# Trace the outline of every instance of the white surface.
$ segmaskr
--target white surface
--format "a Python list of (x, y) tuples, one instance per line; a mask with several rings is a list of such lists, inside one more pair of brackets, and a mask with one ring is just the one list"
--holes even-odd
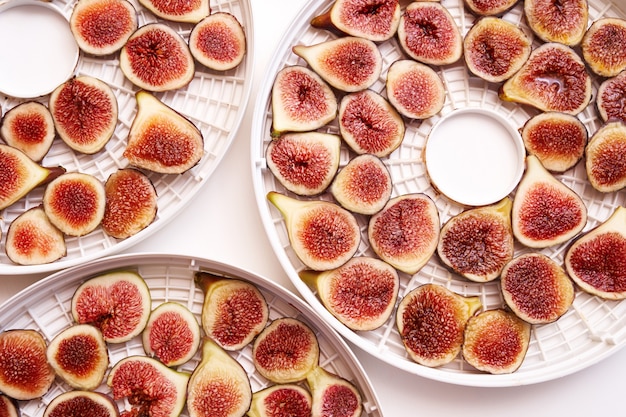
[[(306, 4), (306, 0), (265, 0), (252, 3), (255, 26), (257, 63), (252, 97), (242, 126), (233, 145), (220, 165), (205, 186), (179, 215), (150, 238), (125, 252), (154, 251), (201, 256), (248, 269), (273, 280), (294, 291), (294, 287), (282, 269), (269, 244), (256, 207), (250, 172), (249, 135), (256, 92), (275, 46), (297, 11)], [(396, 369), (355, 348), (378, 393), (386, 417), (440, 416), (520, 417), (556, 415), (574, 416), (624, 415), (624, 407), (621, 400), (623, 376), (626, 372), (626, 351), (624, 350), (587, 369), (553, 381), (521, 387), (505, 388), (473, 388), (437, 382)], [(1, 277), (0, 296), (2, 300), (39, 278), (38, 276)]]

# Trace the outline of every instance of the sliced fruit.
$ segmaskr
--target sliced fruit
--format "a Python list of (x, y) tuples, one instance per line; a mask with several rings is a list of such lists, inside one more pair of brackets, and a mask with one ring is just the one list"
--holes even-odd
[(567, 0), (563, 1), (545, 0), (524, 0), (524, 12), (528, 25), (539, 38), (546, 42), (558, 42), (570, 46), (578, 45), (581, 41), (587, 29), (588, 19), (588, 7), (587, 0)]
[(392, 198), (381, 211), (371, 217), (368, 227), (368, 234), (370, 246), (379, 257), (399, 270), (408, 274), (414, 274), (424, 266), (435, 252), (438, 242), (440, 232), (439, 215), (437, 208), (433, 200), (425, 194), (417, 193), (403, 195)]
[(464, 333), (463, 356), (466, 361), (477, 369), (494, 374), (505, 374), (514, 372), (520, 367), (526, 355), (530, 343), (531, 325), (525, 322), (510, 312), (500, 309), (483, 311), (469, 319)]
[(526, 171), (517, 189), (512, 208), (512, 222), (513, 234), (518, 241), (528, 247), (535, 248), (544, 248), (565, 242), (573, 237), (583, 229), (587, 221), (587, 208), (578, 194), (557, 179), (541, 165), (540, 161), (534, 155), (528, 155), (526, 159), (527, 164)]
[(464, 5), (474, 14), (478, 16), (498, 16), (503, 14), (508, 11), (517, 4), (518, 0), (464, 0)]
[(294, 53), (304, 59), (315, 72), (330, 85), (342, 91), (349, 92), (361, 91), (370, 87), (378, 80), (382, 70), (382, 56), (376, 44), (372, 41), (360, 37), (346, 36), (339, 38), (333, 39), (312, 45), (296, 45), (292, 47)]
[(277, 383), (291, 383), (304, 380), (311, 371), (318, 366), (320, 349), (316, 335), (310, 327), (302, 321), (289, 317), (282, 317), (272, 321), (258, 336), (254, 342), (252, 356), (254, 365), (259, 374), (271, 381)]
[(41, 397), (49, 390), (55, 378), (55, 372), (49, 364), (46, 357), (47, 344), (42, 335), (35, 330), (27, 329), (13, 329), (0, 332), (0, 392), (16, 400), (29, 400)]
[(157, 92), (179, 89), (187, 85), (193, 78), (195, 71), (195, 63), (186, 41), (171, 27), (163, 23), (149, 23), (140, 27), (133, 33), (120, 51), (119, 62), (120, 69), (129, 81), (141, 89)]
[(565, 268), (572, 280), (586, 292), (610, 300), (621, 300), (626, 298), (626, 207), (618, 206), (608, 219), (574, 241), (567, 251), (565, 257)]
[(46, 353), (47, 359), (58, 376), (73, 388), (86, 391), (94, 390), (102, 383), (109, 364), (109, 359), (107, 346), (101, 331), (97, 328), (89, 324), (76, 324), (65, 329), (58, 333), (48, 345)]
[(99, 392), (89, 391), (68, 391), (58, 395), (49, 402), (44, 412), (43, 417), (79, 417), (87, 415), (94, 417), (118, 417), (120, 414), (116, 403), (107, 395)]
[(145, 7), (157, 16), (169, 21), (192, 23), (196, 23), (205, 17), (209, 15), (211, 11), (210, 7), (209, 0), (177, 0), (173, 1), (155, 0), (139, 0), (139, 3)]
[(270, 142), (266, 150), (266, 163), (271, 172), (286, 189), (296, 194), (304, 196), (311, 196), (319, 194), (328, 188), (336, 174), (339, 167), (341, 147), (341, 137), (337, 135), (313, 131), (309, 132), (302, 132), (286, 133)]
[(20, 417), (19, 403), (15, 400), (5, 395), (0, 394), (0, 415), (7, 417)]
[(204, 140), (202, 132), (185, 116), (164, 103), (152, 94), (139, 90), (136, 94), (137, 110), (129, 131), (127, 146), (123, 154), (133, 166), (164, 174), (181, 174), (198, 164), (204, 153)]
[(164, 302), (155, 308), (151, 313), (147, 323), (142, 333), (142, 343), (145, 351), (148, 356), (156, 358), (169, 367), (174, 367), (184, 364), (192, 358), (200, 347), (201, 337), (200, 326), (193, 313), (185, 306), (176, 302)]
[(118, 121), (118, 105), (116, 97), (109, 85), (99, 79), (89, 76), (81, 76), (72, 78), (55, 89), (49, 97), (49, 106), (56, 129), (60, 137), (69, 147), (78, 152), (86, 154), (93, 154), (101, 150), (112, 137)]
[(442, 286), (435, 284), (425, 284), (415, 288), (405, 295), (399, 304), (396, 314), (396, 323), (401, 339), (410, 358), (420, 364), (430, 367), (436, 367), (451, 362), (461, 350), (464, 330), (468, 319), (482, 306), (478, 297), (465, 297), (453, 292)]
[(299, 385), (293, 384), (276, 384), (253, 393), (251, 406), (247, 414), (250, 417), (311, 417), (312, 401), (311, 395), (306, 389)]
[(22, 151), (31, 159), (36, 162), (41, 161), (48, 152), (56, 135), (54, 124), (50, 111), (44, 104), (34, 101), (27, 101), (21, 103), (10, 109), (5, 113), (0, 124), (0, 137), (9, 145)]
[(586, 161), (585, 165), (588, 179), (591, 185), (597, 190), (605, 193), (620, 190), (626, 187), (626, 122), (617, 121), (613, 122), (609, 122), (600, 127), (591, 137), (585, 151)]
[(390, 265), (376, 258), (362, 256), (350, 259), (347, 263), (336, 269), (329, 271), (300, 270), (299, 274), (300, 278), (316, 291), (325, 308), (344, 325), (355, 331), (365, 331), (377, 329), (385, 323), (391, 315), (398, 296), (399, 286), (399, 279), (397, 271)]
[(506, 264), (514, 257), (514, 239), (511, 226), (511, 218), (512, 200), (506, 197), (495, 204), (468, 209), (450, 218), (441, 229), (437, 250), (439, 257), (444, 264), (463, 277), (476, 282), (488, 282), (497, 278)]
[(280, 211), (285, 221), (285, 225), (292, 248), (298, 257), (308, 268), (316, 270), (327, 270), (337, 268), (349, 260), (356, 252), (360, 243), (360, 230), (356, 219), (353, 214), (336, 204), (322, 200), (299, 200), (271, 190), (267, 196), (268, 200)]
[(596, 100), (596, 106), (600, 117), (604, 122), (621, 121), (626, 123), (626, 106), (623, 105), (626, 100), (626, 71), (623, 72), (614, 77), (608, 78), (601, 83), (598, 88)]
[(605, 17), (595, 20), (586, 31), (581, 43), (581, 49), (583, 58), (587, 64), (595, 74), (605, 77), (613, 77), (617, 75), (626, 68), (626, 19), (610, 17)]
[(397, 60), (392, 63), (387, 72), (386, 86), (388, 99), (398, 112), (404, 116), (414, 119), (425, 119), (435, 115), (442, 109), (445, 102), (445, 88), (439, 75), (429, 66), (412, 60)]
[(236, 67), (242, 62), (246, 52), (246, 37), (243, 26), (233, 14), (225, 12), (215, 12), (205, 17), (195, 25), (190, 34), (189, 42), (189, 46), (191, 53), (198, 62), (213, 70), (224, 71), (232, 69)]
[(358, 390), (354, 384), (347, 380), (321, 367), (316, 367), (307, 376), (307, 383), (312, 394), (312, 416), (327, 417), (333, 417), (337, 416), (348, 417), (359, 417), (363, 411), (362, 399)]
[(75, 321), (80, 324), (91, 324), (100, 329), (107, 343), (120, 343), (128, 341), (143, 331), (149, 318), (151, 307), (151, 296), (147, 285), (141, 276), (133, 271), (115, 271), (105, 273), (88, 279), (79, 286), (72, 297), (71, 306), (72, 315)]

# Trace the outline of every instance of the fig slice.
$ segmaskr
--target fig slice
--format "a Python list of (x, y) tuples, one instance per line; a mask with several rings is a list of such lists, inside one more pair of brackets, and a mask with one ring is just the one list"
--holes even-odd
[(287, 232), (293, 250), (300, 260), (309, 268), (315, 270), (328, 270), (336, 268), (348, 261), (356, 252), (360, 243), (360, 230), (357, 220), (352, 213), (336, 204), (322, 200), (298, 200), (292, 197), (271, 190), (267, 196), (268, 200), (278, 209), (284, 218)]
[(517, 4), (518, 0), (464, 0), (464, 4), (470, 12), (480, 17), (483, 16), (500, 16), (507, 12)]
[(127, 146), (123, 154), (133, 166), (155, 172), (166, 174), (182, 174), (198, 164), (204, 153), (204, 140), (202, 132), (185, 116), (164, 103), (155, 96), (145, 91), (138, 91), (136, 94), (137, 110), (129, 131)]
[(461, 351), (466, 324), (470, 317), (482, 306), (478, 297), (469, 297), (463, 296), (437, 284), (423, 284), (413, 289), (403, 297), (396, 312), (396, 325), (408, 355), (411, 359), (420, 364), (429, 367), (436, 367), (451, 362)]
[(526, 159), (527, 165), (526, 170), (518, 186), (512, 207), (512, 228), (514, 236), (520, 243), (531, 248), (544, 248), (566, 242), (580, 232), (587, 223), (587, 210), (585, 204), (577, 193), (556, 178), (542, 166), (538, 158), (529, 154)]
[(0, 394), (0, 415), (7, 417), (20, 417), (19, 403), (15, 400), (3, 394)]
[(8, 258), (13, 262), (20, 265), (37, 265), (51, 263), (65, 256), (67, 251), (64, 235), (58, 228), (51, 223), (41, 206), (37, 206), (29, 209), (22, 213), (11, 222), (6, 236), (5, 249)]
[(306, 389), (299, 385), (293, 384), (275, 384), (254, 393), (253, 393), (251, 406), (246, 415), (250, 417), (311, 417), (312, 403), (311, 395)]
[(401, 271), (411, 275), (417, 273), (428, 261), (436, 250), (440, 234), (439, 213), (433, 200), (425, 194), (416, 193), (398, 196), (391, 199), (382, 210), (370, 218), (368, 229), (368, 235), (370, 246), (379, 257)]
[(48, 392), (55, 378), (55, 372), (47, 361), (46, 354), (47, 345), (45, 339), (38, 331), (30, 329), (11, 329), (0, 332), (0, 392), (16, 400), (31, 400), (41, 397)]
[(564, 261), (566, 270), (573, 281), (586, 292), (608, 300), (621, 300), (626, 298), (626, 208), (619, 205), (606, 220), (580, 237), (571, 244), (566, 253)]
[(320, 366), (318, 366), (311, 371), (307, 376), (307, 382), (312, 395), (312, 416), (321, 417), (333, 417), (337, 416), (348, 417), (360, 417), (363, 411), (362, 397), (355, 385), (351, 382), (331, 372)]
[(195, 63), (186, 41), (171, 27), (164, 23), (155, 22), (140, 26), (129, 38), (120, 51), (119, 66), (122, 72), (129, 81), (139, 88), (154, 92), (160, 92), (178, 89), (187, 85), (193, 78), (195, 71)]
[(196, 23), (211, 14), (210, 4), (209, 0), (177, 0), (173, 1), (153, 0), (139, 0), (140, 4), (162, 19), (174, 22)]
[(59, 137), (72, 149), (83, 154), (93, 154), (101, 150), (112, 137), (118, 121), (118, 105), (116, 97), (109, 85), (97, 78), (89, 76), (79, 76), (70, 79), (56, 88), (49, 97), (49, 106)]
[(107, 343), (122, 343), (130, 340), (141, 333), (144, 329), (149, 318), (151, 307), (151, 297), (149, 289), (146, 283), (140, 275), (134, 271), (121, 271), (106, 272), (90, 278), (85, 281), (76, 289), (71, 301), (71, 312), (75, 321), (80, 324), (90, 324), (100, 329)]
[(470, 318), (466, 326), (462, 351), (464, 359), (476, 369), (494, 374), (505, 374), (514, 372), (520, 367), (526, 355), (530, 343), (531, 325), (520, 319), (511, 312), (500, 309), (493, 309), (484, 311)]
[(528, 25), (535, 34), (541, 39), (546, 42), (557, 42), (569, 46), (574, 46), (580, 43), (587, 29), (588, 21), (588, 0), (524, 0), (524, 12)]
[(201, 337), (200, 326), (193, 313), (185, 305), (170, 300), (159, 305), (151, 312), (147, 323), (142, 333), (142, 342), (144, 350), (148, 356), (158, 359), (169, 368), (184, 364), (192, 358), (200, 347)]
[(502, 100), (530, 105), (542, 111), (559, 111), (575, 115), (581, 112), (590, 103), (592, 94), (591, 79), (583, 61), (572, 48), (557, 42), (543, 43), (533, 50), (522, 68), (501, 85), (499, 89), (499, 95)]
[(397, 60), (392, 63), (387, 72), (386, 86), (388, 99), (398, 112), (407, 118), (418, 119), (426, 119), (436, 114), (442, 109), (445, 102), (445, 88), (440, 77), (430, 66), (411, 60)]
[(89, 324), (76, 324), (61, 331), (54, 337), (48, 345), (46, 353), (47, 359), (57, 375), (64, 381), (73, 388), (81, 390), (95, 390), (102, 382), (109, 365), (107, 346), (101, 331), (97, 328)]
[(115, 53), (121, 49), (131, 35), (138, 27), (138, 20), (136, 10), (132, 3), (126, 0), (80, 0), (74, 5), (69, 22), (72, 33), (79, 47), (83, 52), (96, 56), (103, 56)]
[(388, 156), (401, 145), (405, 132), (405, 125), (403, 119), (387, 99), (372, 90), (368, 89), (363, 91), (346, 94), (340, 101), (338, 119), (341, 136), (349, 147), (358, 154), (368, 153), (382, 158)]
[(107, 395), (99, 392), (79, 390), (62, 392), (51, 400), (46, 407), (44, 412), (43, 417), (79, 417), (87, 415), (94, 417), (119, 417), (120, 414), (116, 403)]
[(486, 282), (491, 281), (499, 277), (502, 270), (513, 257), (514, 253), (514, 240), (511, 223), (512, 200), (506, 197), (495, 204), (468, 209), (450, 218), (441, 229), (437, 249), (438, 256), (444, 264), (460, 275), (472, 281), (479, 282)]
[(341, 137), (333, 134), (311, 131), (309, 132), (298, 132), (286, 133), (272, 140), (268, 145), (266, 151), (266, 162), (269, 169), (276, 178), (287, 190), (299, 195), (306, 196), (318, 195), (328, 188), (336, 174), (339, 167), (341, 147)]
[(90, 174), (75, 172), (70, 172), (62, 175), (49, 183), (45, 190), (42, 204), (45, 212), (51, 223), (64, 233), (71, 236), (83, 236), (95, 230), (99, 226), (104, 215), (106, 198), (104, 186), (100, 180)]
[(581, 51), (584, 60), (592, 71), (596, 74), (605, 77), (612, 77), (616, 76), (626, 68), (626, 19), (610, 17), (605, 17), (594, 21), (584, 34), (581, 44)]
[(36, 162), (40, 162), (48, 152), (56, 135), (54, 123), (52, 116), (48, 108), (44, 104), (34, 101), (25, 101), (8, 110), (4, 115), (0, 124), (0, 136), (7, 144), (20, 150), (26, 154), (29, 158)]
[(202, 359), (193, 372), (187, 387), (187, 407), (190, 417), (220, 416), (229, 417), (243, 417), (250, 406), (252, 401), (252, 391), (250, 381), (244, 368), (232, 357), (218, 345), (209, 338), (204, 338), (202, 348)]
[(235, 68), (242, 62), (246, 52), (246, 36), (243, 26), (233, 14), (226, 12), (215, 12), (205, 17), (195, 25), (190, 34), (189, 41), (188, 41), (191, 54), (200, 63), (210, 69), (221, 71), (225, 71)]
[(591, 137), (585, 151), (586, 161), (585, 165), (588, 179), (590, 183), (596, 190), (606, 193), (620, 190), (626, 187), (626, 122), (618, 121), (609, 122), (600, 127)]
[(339, 268), (329, 271), (323, 271), (303, 270), (299, 272), (300, 278), (316, 291), (318, 296), (327, 310), (343, 324), (354, 331), (365, 331), (377, 329), (384, 324), (391, 315), (398, 296), (399, 286), (399, 279), (397, 271), (390, 265), (376, 258), (363, 256), (353, 258)]
[(626, 70), (614, 77), (608, 78), (600, 84), (597, 91), (596, 104), (598, 114), (603, 122), (621, 121), (626, 123), (626, 107), (624, 104), (626, 101)]
[(360, 91), (371, 87), (380, 77), (382, 69), (382, 56), (376, 44), (372, 41), (360, 37), (346, 36), (339, 38), (333, 39), (312, 45), (293, 45), (292, 50), (295, 54), (304, 59), (315, 72), (329, 84), (339, 90), (346, 92)]
[(282, 317), (274, 320), (260, 333), (254, 342), (252, 356), (254, 365), (260, 375), (275, 383), (294, 383), (305, 379), (310, 372), (318, 366), (320, 349), (316, 335), (308, 325), (297, 319), (289, 317)]

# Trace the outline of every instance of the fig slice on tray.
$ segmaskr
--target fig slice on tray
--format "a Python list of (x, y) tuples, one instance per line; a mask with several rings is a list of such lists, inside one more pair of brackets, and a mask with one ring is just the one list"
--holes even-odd
[(595, 20), (586, 31), (581, 43), (581, 47), (582, 55), (584, 60), (595, 74), (605, 77), (612, 77), (616, 76), (626, 68), (626, 19), (610, 17), (605, 17)]
[(35, 101), (25, 101), (8, 110), (4, 115), (0, 124), (0, 137), (9, 145), (22, 151), (35, 162), (40, 162), (48, 152), (56, 135), (54, 121), (48, 108), (42, 103)]
[(623, 105), (626, 100), (626, 70), (616, 76), (608, 78), (601, 82), (598, 88), (596, 100), (596, 105), (600, 118), (605, 122), (621, 121), (626, 123), (626, 106)]
[(9, 397), (3, 394), (0, 394), (0, 415), (7, 417), (20, 417), (20, 413), (19, 404), (16, 400)]
[(235, 68), (242, 62), (246, 52), (246, 37), (243, 26), (233, 14), (225, 12), (215, 12), (204, 18), (193, 27), (188, 42), (191, 53), (197, 61), (210, 69), (221, 71), (225, 71)]
[(620, 190), (626, 187), (626, 122), (618, 121), (604, 123), (591, 137), (585, 151), (586, 161), (585, 165), (588, 179), (590, 183), (596, 190), (606, 193)]
[(250, 417), (311, 417), (312, 401), (311, 394), (304, 388), (300, 385), (294, 384), (275, 384), (253, 393), (250, 409), (246, 414)]
[(116, 403), (107, 395), (96, 391), (74, 390), (62, 393), (53, 398), (46, 407), (44, 412), (43, 417), (80, 417), (88, 415), (92, 417), (119, 417), (120, 413)]
[(442, 109), (445, 102), (445, 87), (440, 77), (430, 66), (411, 60), (399, 60), (393, 62), (389, 68), (387, 74), (386, 85), (388, 100), (400, 114), (408, 118), (417, 119), (426, 119), (436, 114)]
[(547, 0), (524, 0), (524, 15), (529, 26), (536, 35), (545, 42), (557, 42), (565, 45), (572, 46), (578, 45), (581, 41), (587, 29), (588, 21), (588, 4), (587, 0), (567, 0), (563, 1)]
[(344, 417), (360, 417), (363, 411), (362, 399), (361, 395), (355, 386), (349, 381), (331, 372), (320, 366), (318, 366), (307, 375), (307, 383), (312, 395), (312, 416), (327, 417), (341, 416)]
[(484, 16), (499, 16), (510, 10), (512, 8), (517, 4), (518, 0), (464, 0), (464, 4), (470, 12), (479, 17)]
[(157, 16), (165, 20), (176, 22), (194, 23), (198, 22), (211, 13), (210, 4), (209, 0), (176, 0), (172, 1), (154, 0), (139, 0), (139, 3), (145, 7)]

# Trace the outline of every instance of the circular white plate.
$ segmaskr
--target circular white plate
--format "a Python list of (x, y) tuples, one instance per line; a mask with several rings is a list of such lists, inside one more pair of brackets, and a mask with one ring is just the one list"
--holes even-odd
[[(258, 97), (252, 128), (251, 151), (254, 187), (260, 214), (272, 247), (293, 284), (314, 309), (345, 337), (361, 349), (393, 366), (424, 377), (456, 384), (474, 386), (513, 386), (551, 380), (590, 366), (621, 348), (626, 342), (626, 302), (606, 301), (578, 291), (573, 305), (565, 315), (555, 323), (533, 327), (531, 343), (523, 364), (515, 373), (503, 375), (484, 374), (471, 367), (459, 357), (445, 366), (430, 368), (417, 364), (408, 357), (395, 326), (395, 314), (378, 330), (356, 333), (343, 325), (325, 309), (316, 295), (297, 275), (304, 267), (292, 250), (281, 213), (267, 201), (266, 194), (272, 190), (287, 193), (266, 166), (265, 149), (270, 140), (271, 115), (271, 89), (276, 73), (285, 66), (306, 63), (290, 51), (292, 46), (298, 44), (312, 45), (335, 37), (330, 32), (312, 28), (309, 21), (330, 8), (332, 0), (315, 0), (302, 10), (284, 36), (274, 55)], [(431, 186), (423, 160), (423, 154), (428, 135), (439, 120), (461, 109), (480, 109), (495, 113), (514, 129), (519, 129), (536, 111), (528, 107), (502, 101), (498, 97), (498, 84), (491, 84), (469, 74), (462, 59), (457, 64), (435, 68), (446, 86), (446, 100), (440, 113), (424, 121), (406, 120), (406, 135), (400, 147), (384, 160), (391, 173), (393, 184), (393, 196), (422, 192), (432, 197), (439, 209), (441, 224), (464, 208), (440, 194)], [(484, 308), (502, 307), (503, 301), (498, 280), (484, 284), (471, 282), (451, 273), (441, 265), (435, 256), (414, 276), (401, 274), (400, 298), (412, 288), (428, 282), (438, 283), (460, 294), (480, 297)], [(626, 190), (608, 194), (596, 192), (587, 181), (584, 163), (580, 163), (557, 178), (580, 194), (588, 209), (589, 218), (585, 231), (606, 220), (617, 206), (626, 204)], [(383, 94), (387, 69), (391, 63), (405, 57), (395, 37), (378, 45), (383, 57), (383, 69), (380, 79), (370, 88)], [(626, 7), (614, 1), (589, 0), (590, 20), (603, 16), (626, 17)], [(476, 19), (464, 9), (463, 0), (442, 0), (464, 35)], [(591, 135), (601, 124), (593, 104), (579, 115)], [(367, 241), (367, 217), (357, 216), (362, 232), (361, 245), (356, 254), (375, 256)], [(522, 1), (503, 16), (529, 33), (522, 11)], [(562, 263), (565, 248), (565, 244), (542, 250), (545, 254)], [(345, 165), (352, 155), (344, 145), (340, 165)], [(335, 121), (321, 130), (332, 133), (339, 133)], [(326, 193), (314, 198), (332, 201), (332, 195)], [(518, 246), (515, 254), (529, 250)], [(594, 78), (594, 91), (600, 80)]]
[[(39, 187), (17, 202), (0, 213), (0, 229), (2, 236), (0, 243), (0, 275), (32, 274), (54, 271), (122, 251), (143, 240), (168, 222), (187, 204), (213, 173), (229, 148), (241, 123), (251, 92), (254, 58), (253, 49), (253, 30), (251, 8), (248, 0), (218, 0), (211, 3), (212, 12), (226, 11), (235, 15), (242, 24), (246, 33), (248, 49), (243, 62), (235, 69), (223, 72), (213, 71), (197, 63), (195, 75), (189, 85), (178, 90), (155, 94), (158, 98), (190, 119), (203, 132), (205, 154), (198, 165), (182, 175), (148, 174), (158, 193), (158, 210), (156, 220), (145, 229), (132, 237), (122, 240), (112, 238), (99, 228), (86, 236), (66, 238), (67, 256), (54, 263), (30, 266), (15, 265), (7, 258), (4, 247), (4, 238), (12, 220), (25, 211), (41, 203), (44, 187)], [(135, 94), (138, 89), (124, 77), (118, 65), (118, 54), (102, 57), (94, 57), (81, 52), (74, 75), (90, 75), (105, 81), (113, 90), (117, 98), (119, 110), (119, 119), (114, 135), (103, 150), (93, 155), (75, 153), (58, 138), (42, 162), (44, 166), (63, 166), (68, 171), (76, 171), (91, 174), (102, 181), (118, 169), (127, 166), (127, 161), (122, 155), (125, 149), (128, 132), (136, 111)], [(157, 18), (135, 0), (130, 0), (137, 10), (139, 25), (159, 21), (168, 24), (187, 40), (192, 24), (167, 22)], [(0, 107), (3, 114), (19, 103), (29, 99), (19, 99), (0, 94)], [(61, 10), (67, 22), (75, 0), (52, 0), (51, 4)], [(35, 100), (48, 104), (48, 94)], [(3, 37), (3, 44), (11, 41)]]

